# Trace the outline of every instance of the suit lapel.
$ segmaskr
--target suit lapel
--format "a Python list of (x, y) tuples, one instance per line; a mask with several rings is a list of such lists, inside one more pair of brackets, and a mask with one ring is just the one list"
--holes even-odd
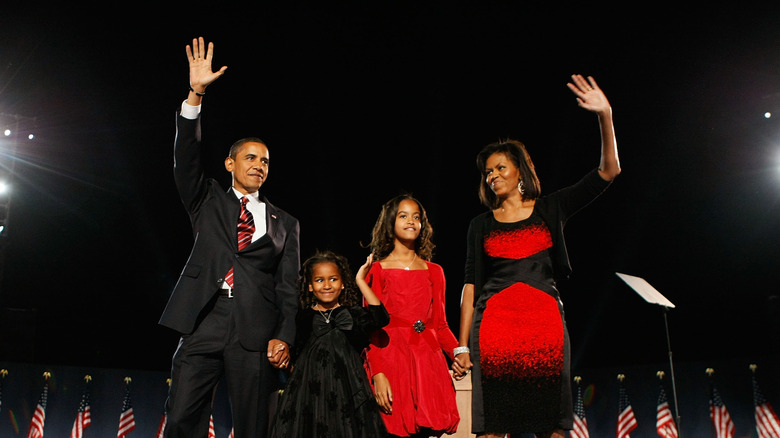
[(266, 208), (266, 234), (256, 241), (255, 243), (261, 242), (266, 243), (266, 239), (272, 240), (276, 235), (278, 231), (279, 221), (278, 217), (278, 213), (276, 208), (265, 200)]
[(266, 233), (257, 240), (248, 246), (247, 248), (251, 248), (256, 245), (263, 245), (272, 241), (278, 232), (279, 222), (279, 215), (276, 207), (273, 206), (264, 196), (260, 195), (259, 198), (265, 205), (265, 213)]

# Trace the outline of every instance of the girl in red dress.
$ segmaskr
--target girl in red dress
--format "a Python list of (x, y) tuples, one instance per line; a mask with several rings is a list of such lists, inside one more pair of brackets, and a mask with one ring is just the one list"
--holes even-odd
[(400, 437), (427, 437), (455, 433), (459, 422), (455, 392), (444, 351), (452, 359), (453, 349), (459, 345), (445, 318), (445, 278), (441, 266), (431, 262), (434, 245), (431, 240), (432, 230), (422, 205), (411, 195), (400, 195), (385, 203), (374, 227), (370, 247), (374, 260), (366, 280), (390, 314), (390, 324), (375, 332), (367, 352), (367, 371), (384, 420), (390, 435)]

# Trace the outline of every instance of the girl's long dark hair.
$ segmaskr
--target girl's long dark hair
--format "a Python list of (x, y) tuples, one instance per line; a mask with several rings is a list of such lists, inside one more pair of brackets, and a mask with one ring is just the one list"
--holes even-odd
[(405, 200), (408, 200), (416, 203), (420, 211), (421, 217), (421, 230), (419, 235), (415, 241), (415, 250), (418, 256), (422, 259), (428, 261), (432, 259), (435, 246), (432, 241), (433, 229), (429, 221), (425, 210), (421, 203), (410, 194), (403, 194), (395, 197), (386, 202), (383, 206), (373, 228), (372, 235), (372, 239), (369, 247), (376, 261), (382, 260), (388, 256), (394, 248), (395, 228), (395, 223), (400, 203)]

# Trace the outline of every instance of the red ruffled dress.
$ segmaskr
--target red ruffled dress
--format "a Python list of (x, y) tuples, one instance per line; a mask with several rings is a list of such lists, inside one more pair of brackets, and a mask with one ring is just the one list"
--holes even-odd
[(393, 396), (393, 410), (391, 414), (382, 414), (389, 433), (398, 436), (409, 436), (427, 427), (435, 435), (455, 433), (459, 422), (455, 392), (444, 351), (452, 360), (452, 350), (459, 345), (446, 320), (445, 307), (445, 277), (440, 265), (427, 261), (428, 270), (383, 269), (379, 262), (374, 262), (367, 276), (367, 281), (390, 314), (390, 324), (372, 334), (372, 343), (367, 350), (367, 369), (370, 383), (375, 374), (384, 373), (389, 380)]

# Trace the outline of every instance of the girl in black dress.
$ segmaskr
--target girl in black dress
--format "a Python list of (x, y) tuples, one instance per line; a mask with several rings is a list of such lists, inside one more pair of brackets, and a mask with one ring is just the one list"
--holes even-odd
[[(387, 433), (376, 401), (369, 385), (361, 355), (369, 340), (369, 332), (389, 324), (389, 314), (364, 279), (373, 259), (370, 255), (353, 280), (347, 259), (330, 251), (319, 252), (304, 262), (299, 285), (301, 308), (297, 317), (297, 331), (291, 375), (284, 390), (279, 397), (278, 406), (271, 430), (271, 437), (321, 438), (326, 437), (384, 437)], [(358, 289), (368, 306), (362, 308)]]

